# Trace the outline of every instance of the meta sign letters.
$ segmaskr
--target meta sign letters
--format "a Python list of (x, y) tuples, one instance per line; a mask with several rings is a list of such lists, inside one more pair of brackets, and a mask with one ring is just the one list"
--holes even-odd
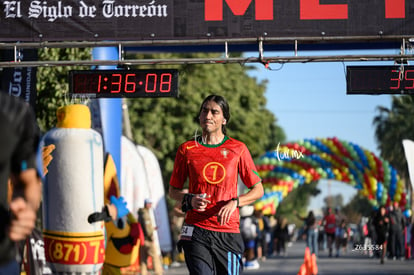
[(261, 36), (294, 39), (300, 37), (350, 37), (361, 36), (382, 39), (386, 37), (408, 37), (414, 35), (414, 0), (245, 0), (99, 0), (60, 0), (24, 1), (2, 0), (0, 4), (0, 41), (6, 42), (43, 41), (86, 41), (159, 40), (218, 39), (228, 40), (243, 38), (256, 38)]
[[(246, 11), (251, 4), (255, 1), (255, 20), (274, 20), (274, 13), (273, 0), (240, 0), (205, 0), (205, 17), (206, 21), (219, 21), (223, 20), (223, 3), (226, 3), (234, 15), (240, 16), (245, 15)], [(335, 19), (349, 19), (348, 14), (349, 4), (321, 4), (319, 0), (300, 0), (299, 11), (301, 21), (302, 20), (312, 20)], [(405, 18), (405, 0), (385, 0), (384, 6), (385, 12), (385, 18)]]

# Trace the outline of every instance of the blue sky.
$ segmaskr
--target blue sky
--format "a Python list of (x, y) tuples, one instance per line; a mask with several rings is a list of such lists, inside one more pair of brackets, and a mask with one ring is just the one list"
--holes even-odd
[[(296, 141), (308, 138), (319, 138), (336, 137), (342, 140), (355, 143), (379, 156), (374, 136), (375, 129), (372, 124), (374, 117), (378, 115), (377, 106), (391, 107), (391, 95), (346, 95), (346, 65), (393, 65), (393, 62), (316, 62), (312, 63), (290, 63), (282, 65), (275, 63), (270, 64), (271, 71), (261, 65), (257, 65), (257, 70), (249, 74), (258, 78), (268, 80), (266, 95), (267, 101), (267, 108), (275, 114), (278, 123), (284, 130), (288, 141)], [(346, 200), (357, 191), (348, 185), (335, 183), (330, 185), (330, 194), (343, 193)], [(323, 193), (311, 202), (311, 207), (318, 207), (328, 193), (327, 183), (318, 187), (323, 187)], [(349, 54), (356, 54), (357, 52), (339, 52), (305, 53), (301, 55), (318, 54), (322, 55)], [(264, 56), (274, 56), (287, 55), (285, 53), (268, 52)], [(245, 56), (258, 56), (258, 53), (246, 53)], [(366, 54), (385, 53), (385, 51), (373, 51)], [(395, 54), (397, 50), (387, 52)]]

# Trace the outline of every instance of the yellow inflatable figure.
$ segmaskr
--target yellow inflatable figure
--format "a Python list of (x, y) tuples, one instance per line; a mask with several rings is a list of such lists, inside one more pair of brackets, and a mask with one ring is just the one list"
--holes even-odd
[(120, 195), (119, 183), (117, 178), (116, 167), (111, 155), (108, 155), (106, 160), (104, 178), (104, 185), (105, 203), (109, 208), (110, 217), (116, 218), (105, 223), (106, 231), (106, 240), (107, 242), (105, 254), (105, 258), (102, 275), (122, 274), (122, 268), (128, 267), (135, 263), (138, 257), (139, 243), (138, 239), (143, 239), (142, 230), (140, 230), (140, 226), (135, 217), (129, 212), (125, 215), (118, 211), (125, 207), (119, 205), (119, 202), (123, 203), (123, 199)]

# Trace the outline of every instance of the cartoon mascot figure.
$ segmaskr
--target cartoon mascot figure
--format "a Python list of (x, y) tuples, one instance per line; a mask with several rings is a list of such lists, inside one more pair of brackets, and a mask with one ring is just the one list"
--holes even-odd
[(105, 205), (102, 212), (92, 213), (87, 219), (91, 223), (102, 220), (105, 220), (106, 236), (106, 241), (105, 260), (103, 266), (102, 275), (123, 274), (122, 270), (134, 264), (138, 258), (139, 245), (144, 239), (142, 230), (134, 215), (130, 213), (122, 196), (120, 196), (120, 190), (114, 161), (110, 154), (107, 154), (104, 178), (104, 197)]

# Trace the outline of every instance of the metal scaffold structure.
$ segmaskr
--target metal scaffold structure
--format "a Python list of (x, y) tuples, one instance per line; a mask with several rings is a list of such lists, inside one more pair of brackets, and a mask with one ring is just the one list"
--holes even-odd
[[(219, 39), (169, 40), (112, 41), (81, 42), (77, 41), (69, 42), (32, 42), (10, 43), (0, 43), (0, 50), (15, 50), (15, 60), (0, 61), (0, 67), (23, 67), (82, 66), (106, 66), (111, 65), (120, 66), (149, 65), (198, 64), (263, 63), (261, 64), (282, 63), (337, 62), (393, 61), (397, 64), (403, 64), (414, 59), (414, 37), (388, 36), (380, 39), (376, 37), (308, 37), (284, 39), (280, 38), (259, 37), (255, 39), (248, 38), (227, 40)], [(22, 61), (18, 59), (20, 50), (25, 49), (58, 48), (92, 48), (95, 47), (118, 47), (119, 55), (118, 60), (62, 60)], [(125, 53), (132, 52), (154, 53), (159, 52), (183, 52), (183, 48), (187, 52), (211, 52), (222, 53), (219, 57), (211, 58), (184, 57), (152, 59), (127, 59)], [(369, 49), (359, 54), (329, 54), (329, 51), (349, 51), (364, 48)], [(245, 57), (231, 57), (232, 52), (247, 52), (257, 52), (257, 56)], [(368, 51), (377, 49), (395, 49), (396, 53), (372, 54)], [(274, 54), (279, 52), (284, 54), (273, 56), (266, 56), (267, 52)], [(323, 51), (324, 55), (314, 54)]]

